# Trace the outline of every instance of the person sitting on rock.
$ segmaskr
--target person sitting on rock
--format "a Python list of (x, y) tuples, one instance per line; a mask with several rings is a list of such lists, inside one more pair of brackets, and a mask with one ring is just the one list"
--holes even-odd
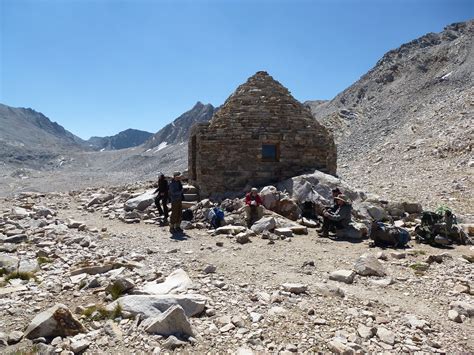
[(168, 214), (168, 207), (167, 205), (169, 197), (168, 190), (168, 183), (164, 175), (165, 174), (161, 174), (158, 181), (158, 187), (156, 191), (157, 195), (155, 198), (154, 202), (160, 216), (164, 215), (164, 219), (163, 222), (167, 224)]
[(171, 233), (182, 232), (181, 226), (182, 216), (183, 186), (181, 180), (181, 172), (174, 172), (172, 181), (169, 185), (169, 197), (171, 201), (171, 207), (170, 230)]
[(246, 206), (245, 207), (246, 219), (248, 227), (250, 228), (254, 222), (262, 217), (263, 213), (262, 200), (258, 192), (257, 188), (252, 188), (250, 192), (246, 194), (245, 198), (245, 202)]
[(333, 199), (336, 201), (338, 207), (336, 211), (332, 212), (329, 210), (325, 210), (323, 213), (323, 218), (322, 237), (328, 238), (329, 232), (331, 228), (340, 229), (344, 229), (348, 227), (351, 221), (352, 206), (350, 201), (348, 197), (342, 194), (340, 194)]

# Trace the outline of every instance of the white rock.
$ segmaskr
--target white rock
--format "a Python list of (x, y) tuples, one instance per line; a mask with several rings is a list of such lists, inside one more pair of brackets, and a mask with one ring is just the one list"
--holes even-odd
[(126, 211), (136, 210), (143, 211), (154, 203), (155, 195), (156, 197), (155, 190), (154, 188), (153, 190), (149, 190), (142, 194), (125, 202), (124, 207)]
[(270, 216), (271, 217), (264, 217), (258, 220), (252, 225), (251, 230), (255, 232), (256, 233), (262, 233), (263, 231), (270, 230), (274, 230), (276, 226), (276, 222), (275, 218)]
[(373, 256), (369, 255), (364, 255), (359, 257), (354, 266), (354, 270), (355, 270), (357, 274), (364, 276), (379, 276), (381, 277), (386, 275), (383, 265)]
[(188, 294), (186, 295), (128, 295), (118, 299), (106, 307), (108, 311), (113, 311), (118, 304), (120, 304), (123, 311), (129, 312), (133, 315), (141, 314), (144, 318), (158, 316), (172, 306), (177, 305), (181, 306), (184, 310), (186, 315), (190, 317), (197, 315), (203, 312), (208, 299), (206, 297), (196, 294)]
[(458, 323), (462, 323), (462, 319), (460, 315), (456, 310), (452, 309), (448, 311), (448, 318), (453, 321)]
[(160, 295), (173, 294), (177, 293), (184, 292), (190, 287), (192, 286), (192, 282), (187, 273), (182, 269), (177, 269), (170, 274), (163, 283), (158, 283), (155, 281), (146, 283), (140, 288), (139, 292), (146, 294), (155, 295)]
[(147, 333), (156, 334), (165, 336), (174, 335), (180, 338), (186, 338), (194, 335), (194, 331), (182, 307), (176, 305), (169, 308), (159, 316), (146, 319), (143, 324)]
[(391, 331), (383, 327), (378, 327), (377, 329), (377, 333), (376, 333), (378, 338), (385, 343), (389, 344), (390, 345), (394, 345), (395, 343), (395, 334)]

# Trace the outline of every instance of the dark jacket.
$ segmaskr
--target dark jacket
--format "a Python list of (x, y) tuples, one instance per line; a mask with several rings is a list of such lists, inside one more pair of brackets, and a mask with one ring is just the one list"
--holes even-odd
[(169, 188), (167, 180), (164, 178), (158, 180), (158, 187), (156, 191), (154, 192), (158, 193), (158, 196), (161, 197), (166, 197), (168, 196)]
[(328, 213), (327, 218), (333, 221), (340, 222), (341, 226), (344, 228), (348, 227), (351, 220), (352, 207), (351, 204), (345, 204), (341, 206), (333, 213)]
[(172, 203), (182, 201), (183, 195), (183, 187), (181, 181), (175, 180), (173, 179), (169, 185), (169, 190), (168, 188), (169, 193), (169, 197)]

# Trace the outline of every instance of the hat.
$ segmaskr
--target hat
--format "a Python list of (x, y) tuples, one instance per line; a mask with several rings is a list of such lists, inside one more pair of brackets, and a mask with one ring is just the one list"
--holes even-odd
[(254, 187), (252, 189), (251, 187), (251, 192), (258, 192), (258, 189)]
[(177, 177), (181, 176), (181, 172), (177, 171), (176, 171), (174, 172), (173, 173), (173, 177)]
[(351, 202), (350, 200), (346, 195), (343, 194), (339, 195), (333, 198), (339, 200), (340, 200), (347, 204), (350, 204)]

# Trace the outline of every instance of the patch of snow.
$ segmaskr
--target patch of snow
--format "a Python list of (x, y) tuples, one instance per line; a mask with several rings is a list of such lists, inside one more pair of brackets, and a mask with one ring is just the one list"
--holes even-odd
[(150, 149), (148, 149), (144, 152), (148, 152), (152, 150), (151, 147)]
[(155, 152), (157, 152), (165, 148), (166, 148), (167, 144), (167, 142), (162, 142), (162, 144), (161, 142), (155, 150)]
[(451, 76), (453, 72), (452, 71), (446, 74), (441, 77), (441, 80), (445, 80), (450, 76)]
[(105, 148), (103, 148), (99, 151), (101, 152), (105, 151)]

